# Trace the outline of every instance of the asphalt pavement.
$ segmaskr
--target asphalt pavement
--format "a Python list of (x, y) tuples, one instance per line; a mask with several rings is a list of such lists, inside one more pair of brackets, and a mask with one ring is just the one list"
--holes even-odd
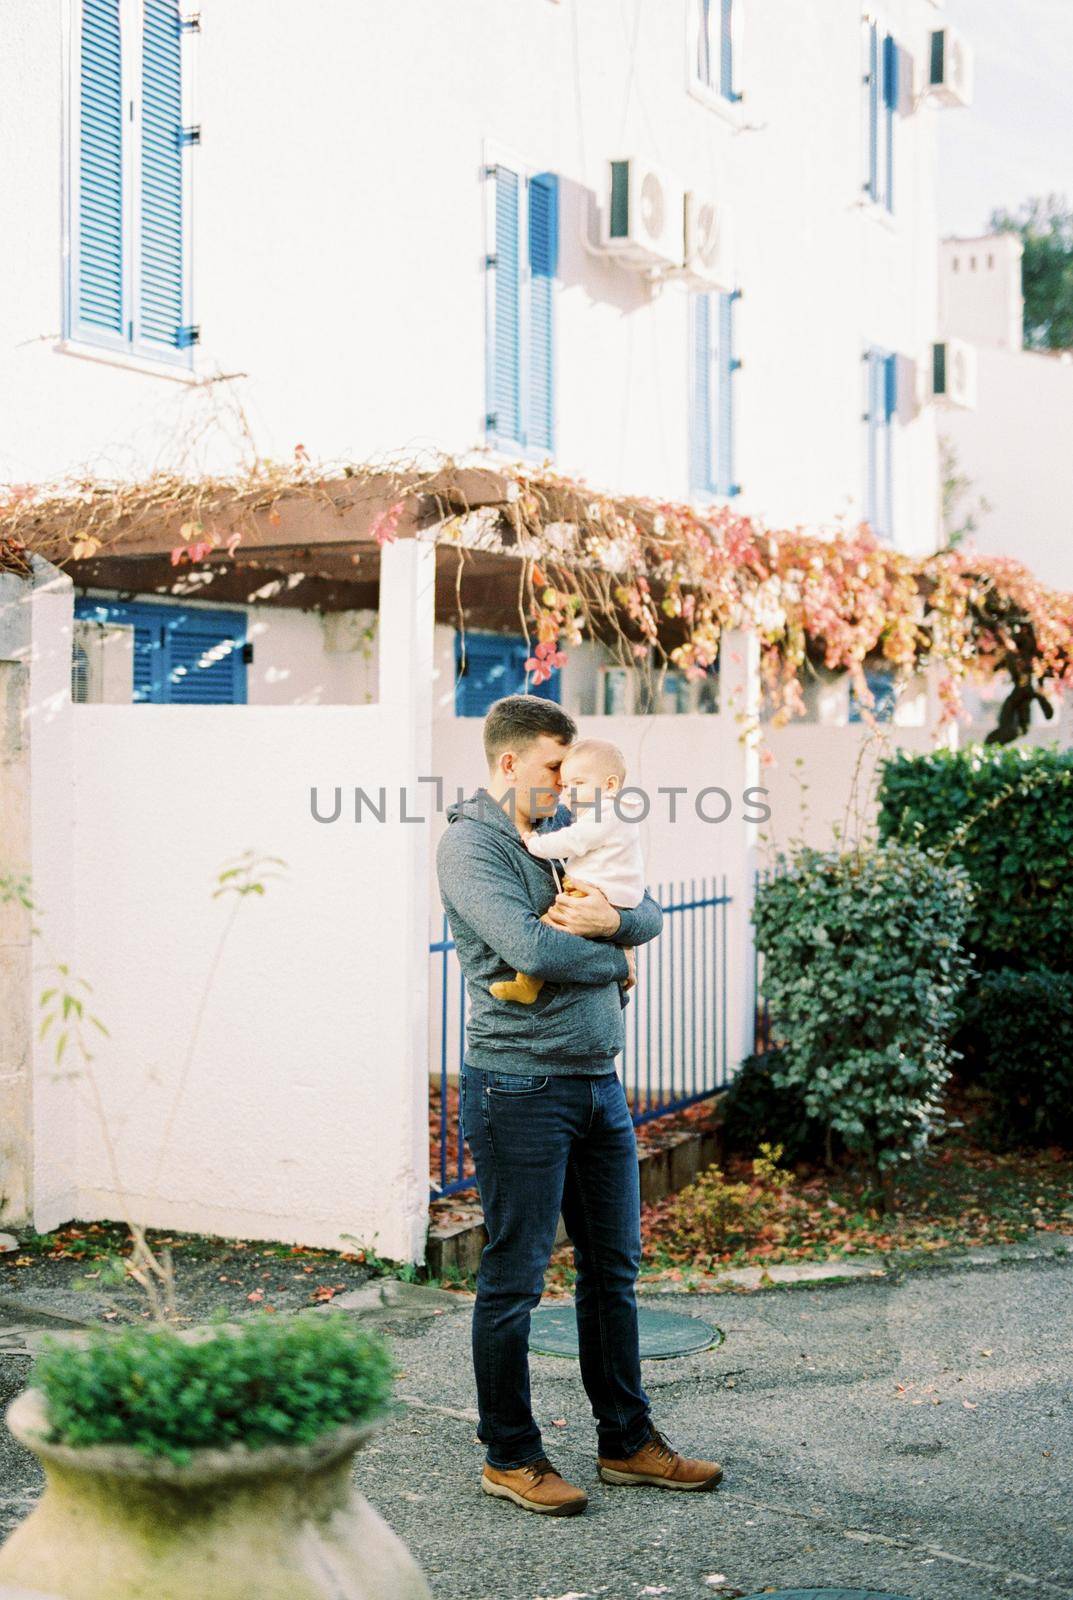
[[(591, 1494), (585, 1515), (564, 1520), (537, 1517), (481, 1494), (469, 1357), (469, 1306), (465, 1301), (394, 1324), (393, 1341), (406, 1409), (355, 1458), (356, 1483), (414, 1551), (438, 1600), (632, 1600), (641, 1596), (751, 1595), (774, 1589), (853, 1588), (919, 1600), (1003, 1600), (1016, 1595), (1073, 1600), (1073, 1261), (1067, 1257), (976, 1269), (912, 1272), (901, 1278), (739, 1294), (658, 1296), (658, 1306), (706, 1318), (722, 1328), (726, 1342), (707, 1353), (643, 1365), (655, 1421), (679, 1449), (720, 1459), (725, 1483), (709, 1495), (603, 1486), (596, 1477), (593, 1427), (574, 1361), (533, 1357), (533, 1403), (553, 1462)], [(5, 1434), (0, 1444), (0, 1533), (23, 1515), (41, 1486), (35, 1462)], [(10, 1395), (27, 1380), (27, 1358), (0, 1354), (0, 1377)]]

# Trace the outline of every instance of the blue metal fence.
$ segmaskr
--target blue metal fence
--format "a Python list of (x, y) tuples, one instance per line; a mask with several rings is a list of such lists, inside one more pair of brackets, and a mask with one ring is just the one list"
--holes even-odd
[[(637, 1126), (710, 1097), (728, 1081), (727, 1024), (728, 907), (731, 903), (725, 875), (656, 886), (654, 892), (665, 914), (662, 936), (637, 949), (637, 984), (624, 1015), (625, 1045), (618, 1066)], [(475, 1186), (459, 1130), (457, 1083), (465, 1052), (466, 989), (445, 916), (440, 938), (430, 943), (433, 1033), (430, 1060), (440, 1065), (431, 1085), (432, 1198), (442, 1198)]]

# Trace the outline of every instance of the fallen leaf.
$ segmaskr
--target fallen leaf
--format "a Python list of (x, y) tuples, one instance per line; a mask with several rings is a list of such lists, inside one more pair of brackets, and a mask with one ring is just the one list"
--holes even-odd
[(264, 1298), (264, 1291), (259, 1289), (249, 1293), (247, 1297), (248, 1301), (253, 1302), (261, 1302)]
[(20, 1256), (15, 1259), (14, 1265), (17, 1267), (23, 1267), (33, 1265), (34, 1258), (27, 1256)]
[(962, 1400), (963, 1407), (967, 1409), (977, 1409), (977, 1403), (971, 1402), (967, 1400)]
[(991, 1357), (993, 1353), (991, 1349), (984, 1349), (979, 1352), (980, 1356), (986, 1358)]
[(564, 1428), (568, 1426), (567, 1419), (563, 1418), (553, 1419), (552, 1425), (559, 1428)]

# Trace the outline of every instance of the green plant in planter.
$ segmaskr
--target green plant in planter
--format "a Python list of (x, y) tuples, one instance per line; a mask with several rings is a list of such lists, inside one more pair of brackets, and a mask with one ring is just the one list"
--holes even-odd
[(916, 847), (893, 843), (844, 853), (801, 847), (780, 860), (776, 874), (759, 885), (754, 912), (757, 942), (764, 956), (764, 988), (780, 1053), (773, 1063), (773, 1082), (802, 1092), (806, 1113), (842, 1138), (848, 1151), (865, 1157), (884, 1181), (889, 1203), (893, 1169), (921, 1149), (940, 1118), (942, 1089), (949, 1074), (949, 1040), (969, 962), (960, 944), (971, 906), (971, 891), (966, 871)]
[(253, 1449), (282, 1444), (307, 1444), (334, 1428), (371, 1421), (383, 1415), (391, 1401), (393, 1371), (390, 1353), (381, 1338), (355, 1327), (343, 1315), (308, 1312), (283, 1321), (267, 1317), (236, 1329), (221, 1326), (204, 1338), (190, 1340), (167, 1328), (130, 1328), (117, 1333), (97, 1332), (82, 1346), (46, 1340), (34, 1370), (34, 1385), (44, 1393), (53, 1441), (75, 1447), (123, 1443), (184, 1466), (194, 1450), (241, 1444)]

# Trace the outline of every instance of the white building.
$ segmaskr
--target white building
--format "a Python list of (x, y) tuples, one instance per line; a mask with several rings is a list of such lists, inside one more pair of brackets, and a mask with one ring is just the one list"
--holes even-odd
[[(853, 0), (518, 0), (509, 8), (489, 0), (322, 0), (298, 13), (274, 0), (206, 0), (196, 17), (169, 0), (8, 0), (0, 15), (0, 93), (18, 148), (0, 167), (0, 202), (20, 226), (0, 262), (0, 480), (34, 484), (73, 474), (142, 479), (155, 470), (230, 473), (257, 457), (433, 461), (442, 451), (491, 467), (520, 457), (617, 493), (732, 504), (777, 526), (871, 523), (906, 551), (936, 546), (939, 501), (936, 419), (919, 382), (937, 333), (933, 123), (949, 60), (933, 0), (890, 0), (875, 17)], [(428, 1200), (428, 1074), (452, 1066), (463, 997), (441, 986), (430, 827), (359, 827), (349, 812), (353, 788), (412, 790), (438, 773), (449, 797), (481, 776), (479, 712), (525, 678), (516, 604), (497, 612), (494, 591), (511, 556), (485, 553), (488, 601), (466, 603), (466, 677), (438, 547), (409, 533), (378, 551), (336, 471), (337, 505), (286, 506), (278, 536), (262, 506), (252, 554), (339, 540), (316, 583), (223, 571), (212, 602), (174, 591), (166, 507), (115, 554), (0, 584), (0, 733), (11, 745), (7, 850), (29, 867), (52, 950), (93, 983), (94, 1003), (114, 1026), (105, 1098), (128, 1195), (149, 1223), (331, 1245), (356, 1237), (390, 1255), (420, 1258)], [(654, 1061), (663, 1097), (723, 1083), (755, 1042), (750, 912), (758, 829), (739, 799), (758, 783), (756, 640), (727, 638), (716, 684), (672, 685), (657, 719), (639, 715), (592, 645), (576, 651), (553, 691), (623, 746), (634, 782), (727, 794), (728, 819), (653, 820), (645, 841), (649, 879), (668, 899), (667, 961), (639, 984), (626, 1077)], [(99, 1126), (56, 1078), (38, 1024), (31, 919), (9, 905), (0, 954), (15, 1002), (1, 1018), (8, 1205), (44, 1226), (123, 1210)], [(288, 875), (238, 921), (188, 1073), (181, 1053), (227, 903), (211, 896), (220, 866), (249, 849), (286, 859)], [(310, 814), (313, 785), (348, 795), (339, 827)], [(120, 626), (117, 636), (75, 628), (75, 705), (69, 701), (73, 609)], [(840, 792), (832, 747), (823, 788)]]
[(976, 347), (976, 399), (973, 408), (951, 408), (939, 426), (953, 448), (957, 474), (968, 481), (954, 515), (974, 514), (977, 525), (972, 542), (984, 552), (1013, 556), (1029, 565), (1043, 582), (1063, 591), (1073, 587), (1073, 352), (1025, 350), (1022, 341), (1021, 243), (1015, 235), (1001, 234), (966, 239), (952, 238), (941, 241), (939, 260), (941, 329), (947, 337), (969, 341)]
[[(124, 0), (7, 0), (0, 88), (19, 151), (0, 176), (5, 213), (20, 225), (0, 265), (0, 481), (41, 482), (75, 472), (139, 477), (160, 466), (223, 472), (256, 454), (288, 460), (299, 444), (316, 460), (475, 452), (541, 461), (608, 489), (670, 499), (725, 499), (776, 526), (869, 522), (907, 551), (934, 548), (938, 532), (936, 425), (913, 376), (935, 339), (935, 93), (927, 92), (941, 11), (932, 0), (891, 0), (873, 16), (856, 0), (644, 0), (626, 17), (616, 0), (520, 0), (510, 12), (488, 0), (438, 7), (417, 1), (321, 0), (298, 24), (280, 0)], [(255, 644), (250, 670), (219, 690), (257, 702), (346, 700), (366, 694), (365, 618), (354, 624), (357, 654), (325, 650), (317, 616), (277, 605), (218, 619), (222, 639)], [(693, 275), (683, 272), (683, 195), (692, 196)]]

